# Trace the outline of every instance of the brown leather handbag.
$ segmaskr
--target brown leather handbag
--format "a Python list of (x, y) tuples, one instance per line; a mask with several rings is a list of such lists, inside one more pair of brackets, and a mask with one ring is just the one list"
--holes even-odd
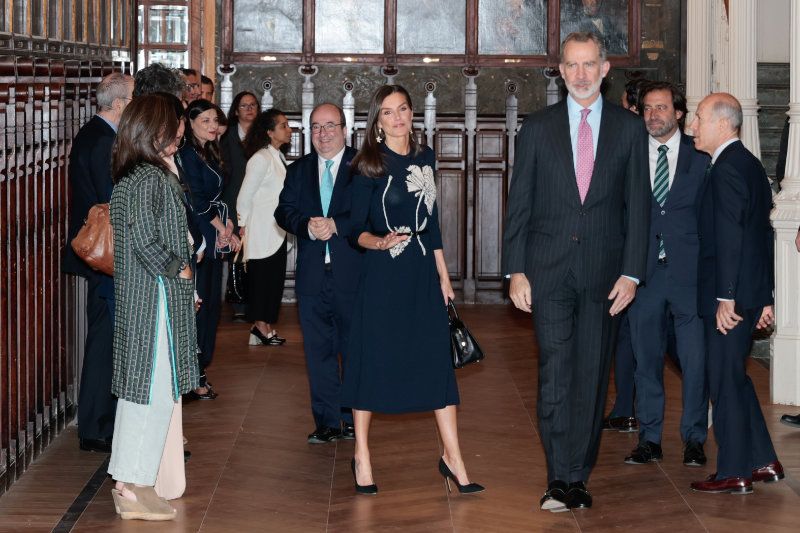
[(112, 276), (114, 271), (113, 231), (110, 219), (110, 205), (107, 203), (91, 206), (84, 224), (72, 241), (71, 245), (76, 254), (93, 269)]

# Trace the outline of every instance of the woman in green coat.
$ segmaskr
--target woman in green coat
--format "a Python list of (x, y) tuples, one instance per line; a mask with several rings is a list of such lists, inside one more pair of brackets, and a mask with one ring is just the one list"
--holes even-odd
[(185, 199), (174, 158), (183, 128), (169, 99), (163, 95), (154, 94), (135, 98), (127, 107), (121, 119), (112, 158), (112, 168), (115, 184), (111, 201), (111, 218), (114, 231), (114, 275), (116, 304), (114, 331), (112, 392), (119, 398), (109, 470), (116, 483), (112, 493), (117, 511), (123, 519), (168, 520), (174, 518), (175, 510), (153, 490), (175, 410), (180, 408), (180, 396), (198, 386), (194, 308), (194, 283), (190, 264), (192, 251), (187, 224)]

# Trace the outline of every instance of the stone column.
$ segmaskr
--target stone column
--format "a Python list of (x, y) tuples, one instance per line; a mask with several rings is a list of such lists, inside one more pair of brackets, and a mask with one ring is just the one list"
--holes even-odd
[(217, 67), (217, 72), (222, 78), (220, 85), (220, 107), (225, 114), (227, 115), (233, 100), (233, 85), (231, 80), (231, 76), (234, 75), (237, 70), (235, 64), (227, 65), (228, 69), (223, 69), (221, 65)]
[(314, 95), (315, 85), (311, 79), (318, 73), (318, 67), (314, 65), (306, 65), (298, 67), (298, 72), (304, 79), (302, 86), (301, 104), (302, 108), (302, 130), (304, 138), (304, 154), (310, 153), (311, 146), (310, 116), (314, 106)]
[(424, 116), (424, 126), (427, 146), (434, 148), (434, 135), (436, 127), (436, 99), (434, 95), (437, 85), (434, 81), (428, 81), (424, 87), (427, 94), (425, 101)]
[(700, 100), (710, 92), (711, 84), (711, 11), (706, 0), (687, 0), (687, 63), (686, 92), (688, 112), (685, 124), (690, 124)]
[(757, 83), (757, 42), (756, 38), (757, 22), (757, 0), (730, 0), (729, 5), (729, 71), (730, 75), (729, 79), (730, 91), (741, 103), (743, 114), (743, 122), (740, 134), (741, 141), (757, 158), (761, 157), (758, 124)]
[(465, 107), (464, 118), (466, 141), (466, 197), (467, 208), (466, 227), (466, 235), (471, 236), (466, 242), (466, 270), (464, 280), (463, 296), (465, 303), (475, 303), (476, 289), (474, 275), (474, 267), (475, 233), (475, 171), (476, 143), (478, 88), (475, 80), (479, 74), (479, 70), (474, 67), (466, 67), (462, 69), (462, 73), (466, 79), (464, 98)]
[(345, 80), (342, 87), (345, 93), (342, 103), (342, 107), (345, 118), (345, 126), (346, 130), (345, 134), (346, 146), (352, 146), (355, 122), (354, 103), (354, 98), (353, 94), (354, 84), (351, 80)]
[(782, 190), (774, 199), (775, 205), (771, 217), (776, 236), (775, 249), (775, 301), (776, 323), (771, 350), (771, 402), (776, 403), (800, 405), (800, 297), (800, 255), (795, 246), (795, 240), (800, 224), (800, 36), (800, 5), (796, 2), (791, 2), (790, 59), (790, 103), (789, 107), (790, 129), (785, 176), (781, 183)]
[(274, 107), (274, 100), (273, 96), (271, 92), (272, 88), (272, 79), (266, 79), (262, 81), (261, 86), (264, 91), (261, 100), (261, 111), (264, 112)]

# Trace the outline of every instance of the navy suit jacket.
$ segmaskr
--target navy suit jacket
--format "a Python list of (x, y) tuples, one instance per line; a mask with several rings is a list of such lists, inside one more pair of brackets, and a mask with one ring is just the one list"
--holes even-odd
[(711, 169), (699, 211), (700, 252), (698, 278), (699, 313), (704, 316), (713, 316), (718, 306), (718, 298), (735, 300), (737, 310), (750, 310), (773, 304), (774, 283), (773, 264), (774, 235), (769, 218), (772, 202), (771, 189), (762, 164), (739, 140), (724, 148)]
[(651, 193), (651, 217), (650, 240), (648, 246), (647, 273), (645, 283), (651, 279), (655, 271), (658, 257), (659, 238), (663, 238), (666, 255), (670, 265), (670, 277), (676, 284), (686, 287), (695, 287), (697, 283), (697, 270), (699, 247), (697, 215), (702, 192), (705, 188), (706, 170), (710, 162), (709, 156), (695, 149), (692, 137), (681, 133), (678, 157), (673, 181), (663, 208)]
[(111, 153), (116, 134), (112, 127), (103, 119), (96, 115), (80, 129), (74, 140), (70, 154), (69, 169), (70, 196), (69, 229), (67, 241), (62, 260), (62, 272), (76, 274), (85, 277), (101, 274), (94, 271), (73, 252), (71, 242), (83, 225), (89, 210), (94, 204), (109, 203), (113, 186), (111, 171)]
[[(284, 184), (274, 216), (278, 224), (286, 231), (296, 236), (298, 247), (296, 265), (296, 294), (318, 295), (322, 287), (325, 265), (325, 241), (313, 240), (309, 237), (308, 224), (311, 217), (323, 216), (320, 197), (318, 155), (313, 151), (288, 166)], [(334, 282), (338, 291), (355, 292), (359, 283), (362, 254), (351, 246), (347, 238), (350, 232), (351, 187), (352, 179), (350, 164), (357, 151), (350, 147), (345, 147), (334, 185), (328, 216), (334, 219), (338, 232), (328, 241)]]
[(179, 152), (180, 160), (186, 182), (189, 188), (191, 201), (195, 222), (206, 242), (205, 257), (217, 257), (215, 249), (217, 230), (210, 222), (218, 215), (224, 224), (226, 220), (226, 208), (221, 208), (224, 204), (221, 200), (223, 182), (221, 173), (216, 165), (210, 164), (203, 160), (194, 148), (187, 143)]
[(581, 203), (575, 175), (566, 99), (529, 115), (524, 121), (517, 140), (516, 157), (508, 198), (503, 244), (503, 271), (508, 274), (525, 273), (531, 283), (533, 299), (546, 297), (557, 288), (571, 268), (579, 286), (588, 289), (595, 300), (604, 300), (620, 276), (627, 275), (642, 280), (645, 275), (649, 232), (650, 196), (646, 129), (641, 118), (604, 99), (593, 174), (585, 202)]

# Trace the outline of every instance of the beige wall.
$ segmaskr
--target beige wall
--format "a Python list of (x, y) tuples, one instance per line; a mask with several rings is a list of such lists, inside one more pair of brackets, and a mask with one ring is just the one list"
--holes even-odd
[(790, 2), (799, 0), (762, 0), (758, 2), (757, 49), (757, 61), (762, 62), (789, 62), (790, 11)]

